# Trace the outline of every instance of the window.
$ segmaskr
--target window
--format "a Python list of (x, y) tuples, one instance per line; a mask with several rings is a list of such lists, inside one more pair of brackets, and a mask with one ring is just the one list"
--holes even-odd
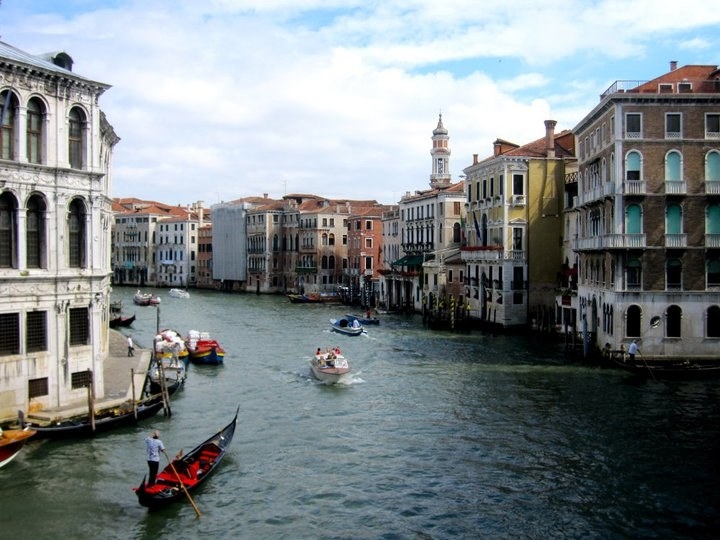
[(76, 389), (89, 387), (93, 384), (91, 378), (92, 374), (90, 370), (85, 370), (71, 373), (71, 388)]
[(364, 247), (367, 249), (372, 249), (373, 245), (373, 239), (371, 238), (365, 238), (365, 243)]
[(640, 307), (636, 305), (632, 305), (628, 307), (626, 315), (626, 337), (641, 337), (640, 335), (642, 311)]
[(626, 156), (626, 177), (625, 177), (627, 181), (637, 181), (641, 180), (641, 153), (634, 151), (629, 151)]
[(17, 268), (16, 252), (15, 252), (17, 243), (16, 234), (16, 210), (17, 208), (15, 199), (10, 192), (0, 193), (0, 268)]
[(47, 351), (47, 313), (44, 311), (29, 311), (26, 316), (26, 351), (30, 353), (34, 352)]
[(373, 268), (373, 258), (371, 257), (365, 257), (365, 270), (372, 270)]
[(366, 221), (365, 222), (365, 229), (368, 230), (372, 230), (372, 221), (368, 220)]
[(720, 259), (715, 258), (709, 260), (707, 264), (707, 287), (720, 287)]
[(71, 168), (78, 169), (83, 169), (83, 158), (84, 154), (83, 150), (84, 144), (84, 115), (80, 109), (76, 107), (70, 111), (68, 119), (68, 159)]
[(20, 354), (19, 320), (19, 313), (4, 313), (0, 315), (0, 356)]
[(682, 309), (676, 305), (672, 305), (668, 307), (666, 314), (666, 321), (665, 325), (666, 333), (666, 337), (671, 338), (681, 338), (681, 331)]
[(716, 113), (707, 113), (705, 116), (705, 137), (711, 139), (720, 139), (720, 114)]
[(523, 250), (523, 229), (515, 226), (512, 230), (513, 238), (513, 250)]
[(0, 93), (0, 114), (2, 117), (2, 125), (0, 125), (0, 159), (10, 160), (14, 159), (15, 117), (18, 104), (17, 99), (13, 93), (8, 90)]
[(626, 209), (626, 219), (625, 228), (627, 234), (642, 234), (642, 216), (641, 207), (636, 204), (629, 204)]
[(682, 287), (682, 264), (680, 260), (676, 258), (674, 258), (667, 261), (666, 268), (666, 288), (674, 290), (681, 289)]
[(682, 234), (682, 209), (680, 205), (676, 204), (669, 204), (666, 209), (666, 234)]
[(715, 305), (711, 306), (707, 309), (706, 320), (706, 337), (720, 338), (720, 307)]
[(625, 136), (630, 139), (642, 137), (642, 115), (638, 113), (627, 113), (625, 117), (626, 123)]
[(705, 182), (716, 182), (720, 181), (720, 152), (714, 150), (707, 153), (706, 157), (705, 168)]
[(682, 138), (681, 119), (681, 113), (665, 113), (665, 139), (678, 139)]
[(524, 195), (524, 175), (520, 174), (513, 174), (513, 195)]
[(46, 396), (49, 394), (48, 385), (48, 378), (41, 378), (37, 379), (30, 379), (28, 382), (28, 398), (31, 400), (38, 397)]
[(665, 165), (665, 180), (668, 182), (678, 182), (682, 181), (682, 157), (680, 153), (676, 151), (670, 151), (666, 154)]
[(46, 267), (45, 260), (45, 232), (46, 228), (45, 221), (45, 202), (40, 196), (34, 195), (29, 199), (27, 204), (26, 227), (26, 264), (27, 268), (42, 268)]
[(84, 307), (79, 308), (71, 308), (69, 311), (70, 340), (70, 345), (85, 345), (89, 344), (89, 326), (88, 309)]
[(43, 123), (44, 109), (39, 99), (33, 98), (28, 102), (27, 109), (27, 122), (26, 127), (27, 149), (27, 158), (29, 163), (41, 163), (43, 159)]
[(640, 260), (636, 258), (630, 258), (627, 262), (625, 268), (627, 289), (637, 289), (641, 287), (642, 270)]
[(68, 254), (69, 258), (68, 263), (70, 267), (78, 268), (85, 267), (85, 211), (83, 203), (78, 199), (74, 199), (70, 205), (68, 219)]

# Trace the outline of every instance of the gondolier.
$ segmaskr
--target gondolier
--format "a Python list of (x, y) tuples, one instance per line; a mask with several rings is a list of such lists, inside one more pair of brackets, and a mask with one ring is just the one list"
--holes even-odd
[(638, 345), (636, 340), (633, 340), (628, 349), (628, 353), (630, 361), (634, 361), (635, 357), (636, 354), (640, 353)]
[(165, 448), (160, 438), (160, 432), (156, 430), (151, 434), (153, 435), (145, 438), (146, 446), (147, 460), (149, 471), (148, 486), (154, 485), (159, 468), (160, 452), (164, 453), (167, 456)]

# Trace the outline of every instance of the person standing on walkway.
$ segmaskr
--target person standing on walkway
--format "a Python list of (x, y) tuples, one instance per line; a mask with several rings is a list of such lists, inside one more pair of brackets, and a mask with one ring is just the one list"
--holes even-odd
[(155, 484), (157, 473), (159, 469), (160, 453), (161, 452), (167, 456), (165, 448), (160, 438), (160, 432), (156, 429), (151, 436), (146, 437), (145, 441), (146, 445), (147, 462), (149, 470), (149, 476), (147, 485), (151, 486)]
[(127, 340), (128, 349), (127, 356), (130, 357), (134, 356), (134, 344), (131, 335), (128, 335)]

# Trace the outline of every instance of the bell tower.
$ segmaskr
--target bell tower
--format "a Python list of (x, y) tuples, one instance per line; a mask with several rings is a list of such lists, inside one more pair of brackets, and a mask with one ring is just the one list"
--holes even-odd
[(430, 152), (432, 157), (432, 172), (430, 176), (430, 187), (435, 188), (449, 185), (451, 181), (450, 166), (450, 156), (451, 152), (448, 145), (449, 140), (448, 131), (444, 126), (442, 120), (442, 115), (440, 112), (437, 126), (433, 131), (432, 140), (433, 144)]

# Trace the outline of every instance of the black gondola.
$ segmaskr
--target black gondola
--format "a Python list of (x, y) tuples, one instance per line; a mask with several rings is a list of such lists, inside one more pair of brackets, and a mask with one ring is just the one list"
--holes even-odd
[(615, 360), (615, 365), (637, 376), (663, 380), (673, 380), (696, 379), (715, 378), (720, 376), (720, 361), (714, 360), (698, 360), (694, 361), (684, 360), (644, 360), (636, 358), (632, 361), (628, 360)]
[(134, 488), (140, 505), (150, 508), (158, 508), (188, 496), (189, 492), (194, 490), (205, 481), (218, 466), (225, 455), (234, 435), (239, 409), (238, 408), (232, 421), (222, 429), (183, 456), (176, 459), (161, 471), (157, 475), (156, 483), (152, 486), (147, 486), (145, 476), (138, 487)]
[(109, 324), (110, 328), (128, 327), (132, 325), (135, 320), (136, 316), (133, 315), (129, 317), (119, 316), (110, 319)]
[(98, 433), (121, 427), (135, 424), (139, 421), (149, 418), (157, 414), (163, 407), (163, 400), (159, 395), (139, 403), (134, 407), (129, 403), (97, 413), (93, 419), (88, 415), (75, 419), (64, 420), (48, 424), (39, 424), (31, 421), (25, 422), (21, 414), (20, 422), (23, 427), (27, 426), (36, 431), (36, 438), (55, 439), (63, 439), (91, 437)]

